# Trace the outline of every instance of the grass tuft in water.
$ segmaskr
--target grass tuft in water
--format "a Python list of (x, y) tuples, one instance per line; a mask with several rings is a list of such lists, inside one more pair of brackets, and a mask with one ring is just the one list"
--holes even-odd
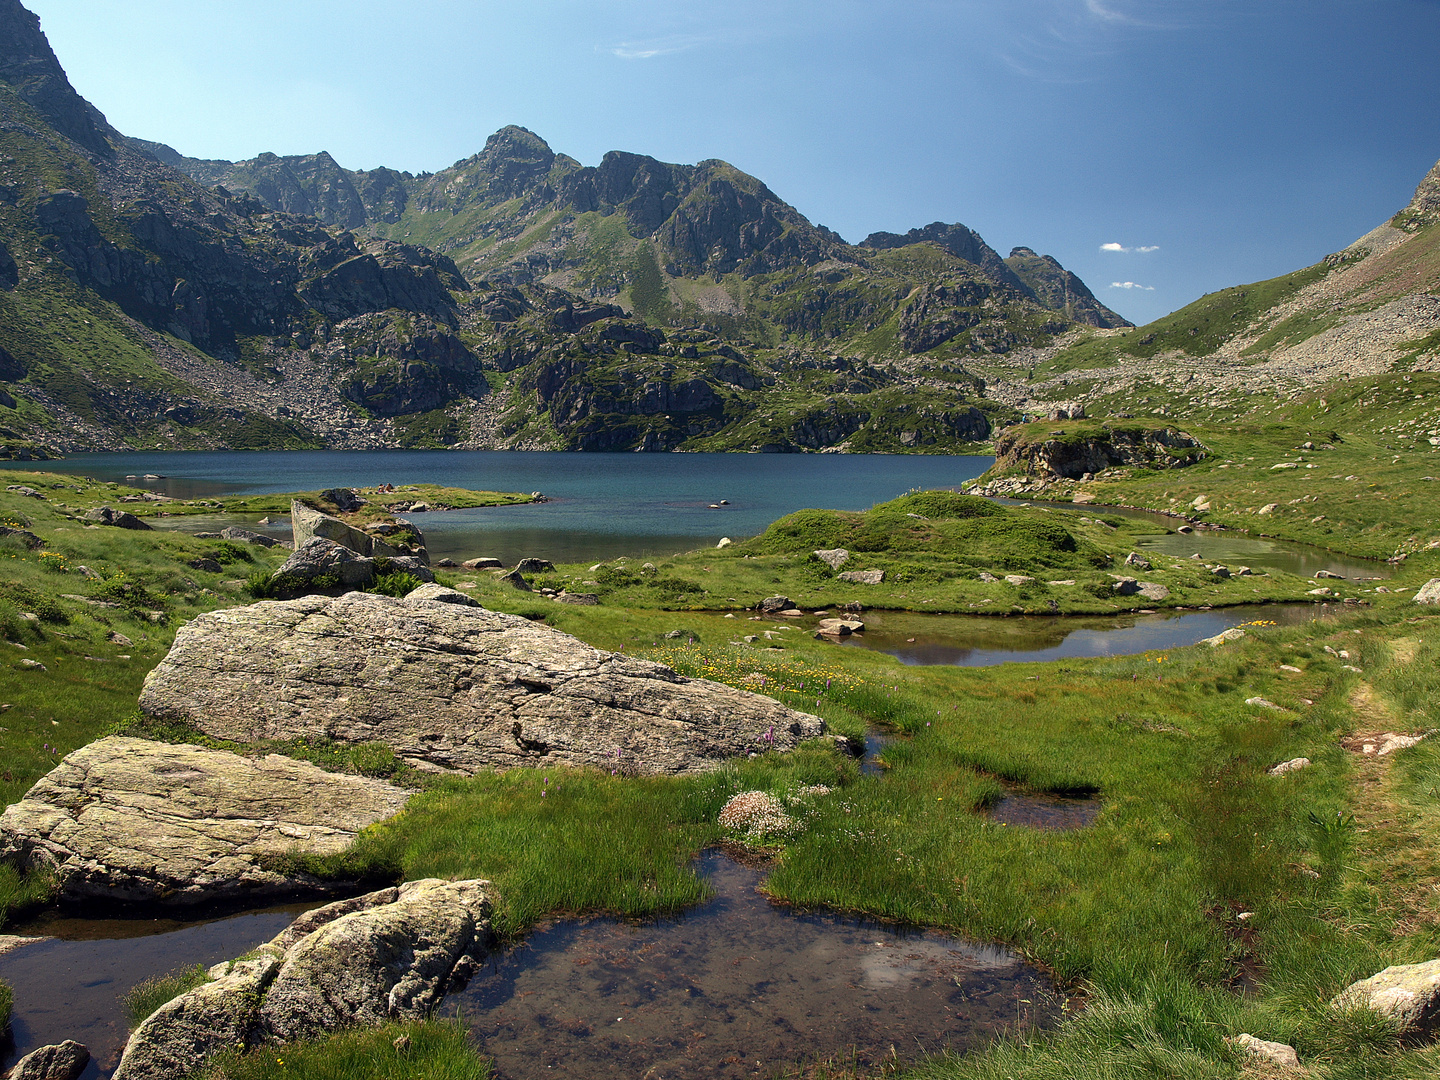
[(137, 1027), (162, 1006), (190, 990), (210, 980), (204, 965), (197, 964), (192, 968), (188, 968), (165, 974), (150, 977), (133, 986), (124, 996), (124, 1007), (132, 1029)]

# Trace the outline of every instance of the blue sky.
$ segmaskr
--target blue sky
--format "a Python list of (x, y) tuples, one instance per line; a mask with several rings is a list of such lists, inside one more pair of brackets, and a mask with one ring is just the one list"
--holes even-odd
[(876, 230), (901, 231), (936, 220), (965, 222), (1004, 255), (1017, 244), (1056, 256), (1119, 313), (1143, 323), (1218, 288), (1289, 272), (1342, 247), (1399, 209), (1440, 154), (1440, 0), (658, 0), (405, 0), (125, 0), (29, 0), (75, 86), (127, 134), (163, 141), (192, 156), (232, 158), (329, 150), (343, 166), (436, 170), (479, 150), (494, 129), (517, 122), (588, 165), (617, 148), (684, 163), (718, 156), (761, 178), (780, 196), (853, 242)]

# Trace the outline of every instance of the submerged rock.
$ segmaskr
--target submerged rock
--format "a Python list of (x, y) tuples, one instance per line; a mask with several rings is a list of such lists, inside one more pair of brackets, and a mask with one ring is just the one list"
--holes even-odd
[(182, 903), (246, 899), (321, 887), (309, 875), (281, 873), (262, 865), (263, 856), (294, 852), (330, 855), (346, 848), (361, 828), (399, 812), (409, 794), (381, 780), (329, 773), (311, 764), (276, 755), (255, 759), (206, 748), (111, 736), (74, 751), (0, 816), (0, 857), (16, 859), (24, 869), (53, 871), (63, 898)]
[(176, 1080), (191, 1075), (218, 1051), (314, 1036), (345, 1028), (424, 1018), (448, 991), (462, 985), (488, 951), (492, 940), (492, 889), (488, 881), (424, 879), (338, 902), (305, 913), (279, 935), (246, 957), (210, 968), (211, 980), (162, 1006), (138, 1026), (127, 1043), (113, 1080)]
[(416, 595), (400, 599), (361, 593), (262, 603), (203, 614), (179, 630), (169, 656), (145, 679), (141, 709), (158, 718), (186, 722), (215, 737), (241, 741), (326, 737), (345, 743), (381, 741), (413, 765), (466, 772), (518, 765), (612, 765), (617, 749), (643, 773), (682, 773), (708, 770), (774, 736), (765, 748), (786, 749), (825, 732), (824, 721), (757, 694), (682, 676), (659, 664), (594, 649), (568, 634), (526, 619)]

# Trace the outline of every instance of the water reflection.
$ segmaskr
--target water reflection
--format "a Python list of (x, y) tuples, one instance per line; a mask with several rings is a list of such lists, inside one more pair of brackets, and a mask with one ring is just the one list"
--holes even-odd
[(967, 943), (936, 932), (903, 931), (833, 915), (801, 915), (771, 904), (756, 890), (762, 874), (714, 851), (703, 854), (700, 868), (716, 891), (716, 898), (676, 920), (634, 925), (607, 920), (559, 923), (536, 931), (441, 1008), (458, 1006), (503, 1080), (557, 1076), (701, 1078), (766, 1075), (790, 1063), (851, 1053), (860, 1067), (876, 1066), (896, 1054), (902, 1060), (980, 1044), (1001, 1027), (1051, 1022), (1060, 1012), (1044, 976), (1004, 949)]
[(882, 651), (912, 665), (990, 666), (1001, 663), (1128, 655), (1195, 644), (1230, 627), (1257, 619), (1290, 626), (1328, 614), (1329, 605), (1279, 604), (1188, 612), (1166, 611), (1153, 614), (1129, 614), (1095, 618), (1068, 616), (992, 616), (942, 615), (873, 611), (865, 612), (865, 632), (840, 639), (840, 645)]
[(13, 1043), (4, 1050), (4, 1067), (39, 1046), (73, 1039), (87, 1045), (93, 1057), (81, 1080), (108, 1076), (117, 1065), (129, 1031), (122, 1000), (130, 988), (144, 979), (200, 964), (208, 966), (241, 955), (278, 934), (304, 907), (292, 906), (189, 925), (169, 919), (76, 919), (55, 913), (7, 933), (64, 935), (37, 942), (0, 956), (0, 977), (14, 990)]

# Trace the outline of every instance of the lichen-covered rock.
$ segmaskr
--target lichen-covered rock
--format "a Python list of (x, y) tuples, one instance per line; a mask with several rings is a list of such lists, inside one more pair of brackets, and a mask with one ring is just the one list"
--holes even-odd
[(1416, 603), (1435, 605), (1440, 605), (1440, 578), (1433, 578), (1426, 582), (1416, 593), (1413, 599)]
[(144, 1020), (130, 1036), (112, 1080), (174, 1080), (191, 1075), (210, 1057), (220, 1051), (250, 1046), (257, 1023), (262, 996), (280, 968), (280, 958), (262, 945), (257, 959), (236, 966), (236, 971), (196, 987), (165, 1004)]
[(328, 538), (314, 536), (304, 541), (270, 578), (270, 588), (278, 595), (289, 598), (312, 592), (326, 591), (336, 593), (369, 587), (376, 580), (377, 561)]
[[(221, 530), (218, 536), (224, 539), (249, 543), (268, 548), (272, 547), (281, 546), (281, 542), (270, 536), (236, 526), (228, 526)], [(200, 537), (205, 534), (195, 534)]]
[(283, 932), (245, 957), (210, 968), (211, 980), (160, 1007), (132, 1032), (113, 1080), (179, 1080), (192, 1075), (219, 1051), (315, 1036), (344, 1028), (424, 1018), (447, 992), (464, 984), (492, 944), (492, 891), (489, 881), (424, 879), (333, 903), (303, 914)]
[(429, 879), (401, 885), (394, 902), (341, 916), (303, 938), (290, 949), (260, 1008), (260, 1023), (267, 1036), (281, 1041), (315, 1036), (340, 1027), (424, 1018), (455, 981), (464, 981), (490, 945), (491, 900), (488, 881), (447, 882)]
[(477, 608), (481, 606), (477, 600), (465, 593), (431, 582), (420, 586), (406, 595), (406, 600), (411, 602), (422, 601), (428, 601), (453, 604)]
[(9, 1073), (9, 1080), (77, 1080), (90, 1060), (90, 1051), (83, 1044), (70, 1040), (40, 1047), (20, 1059)]
[(528, 619), (431, 599), (351, 593), (335, 598), (316, 596), (205, 613), (180, 629), (169, 654), (146, 679), (140, 706), (153, 717), (190, 723), (210, 735), (240, 741), (325, 737), (345, 743), (381, 741), (413, 765), (465, 771), (520, 765), (592, 765), (608, 769), (617, 749), (646, 773), (683, 773), (708, 770), (727, 758), (755, 749), (769, 733), (765, 748), (786, 749), (825, 732), (824, 721), (756, 694), (680, 675), (662, 665), (596, 649), (567, 634)]
[(1162, 601), (1169, 598), (1170, 592), (1168, 588), (1162, 584), (1153, 582), (1139, 581), (1138, 586), (1138, 593), (1151, 601)]
[(1243, 1033), (1233, 1039), (1234, 1043), (1252, 1057), (1256, 1057), (1283, 1068), (1298, 1069), (1300, 1064), (1296, 1050), (1291, 1045), (1260, 1039), (1248, 1033)]
[(1412, 1042), (1432, 1037), (1440, 1031), (1440, 958), (1417, 964), (1392, 966), (1369, 978), (1352, 983), (1333, 1000), (1332, 1007), (1342, 1010), (1368, 1008), (1396, 1022), (1404, 1036)]
[(838, 571), (840, 566), (850, 559), (850, 551), (841, 548), (814, 550), (813, 555), (829, 566), (834, 571)]
[(264, 856), (289, 852), (331, 854), (346, 848), (360, 828), (395, 814), (403, 807), (409, 794), (381, 780), (330, 773), (308, 763), (274, 755), (258, 759), (187, 745), (174, 745), (123, 737), (107, 737), (74, 751), (0, 816), (0, 857), (16, 859), (23, 867), (51, 869), (65, 898), (190, 903), (282, 894), (322, 886), (304, 874), (287, 876), (261, 865)]
[(885, 571), (878, 569), (868, 569), (870, 570), (840, 572), (837, 576), (839, 580), (857, 584), (876, 585), (881, 584), (884, 579)]

